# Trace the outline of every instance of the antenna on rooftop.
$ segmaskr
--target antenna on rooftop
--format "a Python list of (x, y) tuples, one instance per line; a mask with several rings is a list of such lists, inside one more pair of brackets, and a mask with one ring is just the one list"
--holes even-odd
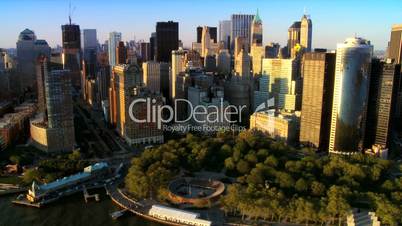
[(71, 26), (72, 22), (72, 16), (76, 8), (75, 5), (72, 10), (71, 8), (71, 0), (70, 0), (69, 5), (69, 23)]

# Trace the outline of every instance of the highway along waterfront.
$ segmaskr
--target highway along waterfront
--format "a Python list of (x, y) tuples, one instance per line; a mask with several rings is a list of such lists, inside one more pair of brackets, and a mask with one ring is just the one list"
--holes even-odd
[(105, 189), (97, 189), (88, 191), (91, 193), (96, 193), (100, 194), (100, 201), (98, 202), (92, 199), (86, 204), (82, 193), (78, 193), (74, 195), (62, 198), (56, 202), (42, 208), (32, 208), (13, 204), (12, 201), (17, 197), (15, 195), (0, 196), (0, 226), (25, 226), (29, 225), (36, 226), (105, 226), (160, 226), (162, 225), (138, 217), (127, 211), (125, 215), (115, 220), (111, 217), (110, 213), (120, 210), (105, 193)]

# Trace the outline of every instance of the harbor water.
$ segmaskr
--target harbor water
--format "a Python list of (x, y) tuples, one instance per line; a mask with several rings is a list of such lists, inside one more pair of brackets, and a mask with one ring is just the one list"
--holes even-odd
[(94, 199), (90, 199), (86, 204), (82, 192), (68, 197), (65, 197), (49, 205), (39, 209), (37, 208), (21, 206), (11, 203), (11, 201), (15, 199), (16, 195), (0, 196), (0, 226), (162, 226), (159, 224), (148, 221), (136, 216), (129, 212), (126, 212), (125, 215), (115, 220), (111, 217), (111, 213), (120, 210), (117, 206), (113, 204), (110, 198), (106, 195), (104, 190), (100, 189), (91, 191), (91, 194), (96, 193), (100, 193), (100, 201), (96, 202)]

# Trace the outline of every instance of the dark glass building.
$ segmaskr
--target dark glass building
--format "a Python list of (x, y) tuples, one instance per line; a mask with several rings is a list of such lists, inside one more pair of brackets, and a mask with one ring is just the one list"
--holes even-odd
[(157, 22), (156, 29), (156, 60), (160, 62), (171, 62), (171, 54), (172, 50), (177, 50), (179, 46), (179, 26), (178, 22), (169, 21), (167, 22)]
[(63, 62), (63, 69), (70, 70), (71, 80), (72, 84), (76, 89), (80, 89), (81, 85), (81, 48), (80, 29), (79, 25), (69, 24), (65, 25), (62, 25), (62, 36), (63, 58), (62, 56)]
[(397, 102), (398, 89), (400, 81), (400, 65), (393, 63), (391, 59), (387, 62), (381, 61), (378, 59), (373, 59), (372, 65), (370, 85), (369, 102), (367, 114), (367, 121), (365, 143), (366, 147), (370, 149), (373, 144), (380, 145), (385, 148), (388, 148), (392, 130), (393, 120), (395, 117), (395, 110)]

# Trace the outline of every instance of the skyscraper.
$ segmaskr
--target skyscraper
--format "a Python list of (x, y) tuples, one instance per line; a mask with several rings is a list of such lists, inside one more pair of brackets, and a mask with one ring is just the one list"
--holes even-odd
[[(32, 139), (35, 146), (40, 149), (51, 152), (68, 152), (74, 150), (75, 139), (73, 114), (72, 95), (72, 90), (70, 78), (70, 72), (67, 70), (53, 70), (48, 73), (45, 73), (44, 83), (46, 108), (47, 117), (32, 121), (30, 130)], [(46, 68), (46, 58), (42, 58), (40, 63)]]
[(296, 21), (289, 27), (288, 32), (288, 56), (295, 59), (296, 53), (298, 51), (297, 47), (298, 49), (297, 45), (300, 44), (300, 35), (301, 23), (300, 21)]
[(267, 75), (269, 80), (269, 85), (268, 89), (270, 96), (275, 98), (275, 107), (278, 109), (284, 109), (286, 99), (286, 95), (291, 93), (292, 81), (297, 81), (299, 76), (298, 69), (298, 62), (294, 59), (274, 59), (264, 58), (262, 62), (262, 74)]
[(247, 48), (247, 53), (249, 50), (250, 45), (251, 39), (250, 41), (251, 35), (251, 25), (254, 18), (254, 15), (237, 14), (233, 14), (231, 17), (231, 36), (230, 34), (231, 40), (231, 48), (233, 49), (235, 44), (234, 41), (236, 37), (241, 37), (245, 38), (245, 42), (248, 47)]
[(171, 56), (172, 60), (171, 72), (169, 84), (170, 84), (169, 90), (170, 94), (170, 100), (173, 101), (176, 97), (176, 81), (177, 77), (180, 73), (185, 71), (185, 54), (188, 52), (182, 49), (178, 49), (180, 50), (172, 51)]
[[(208, 31), (210, 35), (210, 39), (212, 39), (214, 43), (217, 43), (217, 27), (209, 27), (208, 25)], [(202, 38), (202, 34), (204, 27), (200, 26), (198, 26), (197, 29), (197, 43), (201, 43)]]
[(389, 59), (393, 59), (396, 64), (400, 64), (402, 60), (402, 24), (392, 25), (391, 35), (388, 50), (388, 57)]
[(304, 14), (301, 20), (300, 35), (300, 44), (304, 51), (306, 52), (310, 52), (312, 47), (312, 22), (309, 16)]
[(303, 79), (303, 90), (301, 115), (300, 136), (300, 143), (324, 151), (328, 150), (330, 127), (333, 96), (333, 91), (335, 72), (335, 53), (314, 52), (304, 54), (303, 59), (302, 75)]
[(177, 50), (179, 46), (179, 26), (178, 22), (169, 21), (167, 22), (157, 22), (156, 27), (156, 60), (160, 62), (171, 62), (171, 55), (173, 50)]
[(387, 62), (381, 61), (377, 59), (373, 59), (372, 66), (370, 84), (370, 92), (368, 106), (365, 144), (368, 149), (373, 145), (379, 145), (383, 148), (389, 148), (389, 142), (391, 137), (391, 133), (394, 126), (393, 125), (395, 114), (395, 109), (397, 101), (399, 83), (401, 78), (400, 71), (400, 64), (395, 64), (392, 59), (388, 59)]
[(93, 59), (92, 55), (96, 54), (98, 46), (97, 39), (96, 29), (83, 29), (83, 46), (84, 54), (83, 58), (87, 61), (87, 63), (93, 64), (97, 62), (92, 62), (91, 59)]
[(156, 32), (154, 32), (151, 34), (150, 41), (150, 60), (156, 60), (155, 56), (156, 54)]
[(108, 46), (109, 44), (108, 48), (109, 64), (112, 69), (116, 64), (116, 49), (118, 45), (122, 38), (122, 34), (119, 32), (110, 32), (109, 35)]
[(145, 62), (142, 64), (143, 74), (143, 78), (145, 86), (152, 92), (155, 93), (161, 93), (163, 84), (162, 83), (163, 80), (162, 77), (168, 77), (168, 64), (163, 62), (147, 61), (149, 62)]
[(34, 32), (28, 29), (26, 29), (20, 33), (17, 43), (16, 42), (17, 48), (17, 69), (19, 74), (19, 78), (20, 86), (22, 90), (26, 90), (28, 87), (34, 90), (37, 88), (35, 84), (36, 79), (35, 78), (35, 66), (38, 55), (45, 55), (50, 60), (50, 54), (51, 50), (46, 41), (44, 40), (38, 40)]
[(252, 63), (252, 70), (254, 75), (261, 74), (262, 62), (263, 57), (264, 59), (265, 53), (265, 49), (263, 46), (263, 32), (262, 21), (257, 10), (256, 16), (254, 17), (251, 28), (251, 47), (250, 52)]
[(229, 20), (224, 20), (219, 22), (219, 42), (223, 42), (224, 44), (224, 49), (230, 49), (230, 45), (231, 41), (230, 42), (231, 36), (230, 38), (231, 32), (231, 21)]
[(127, 61), (127, 49), (125, 45), (124, 46), (124, 42), (120, 41), (117, 46), (116, 49), (116, 64), (125, 64)]
[(71, 80), (73, 87), (80, 89), (81, 85), (81, 42), (80, 29), (79, 25), (71, 24), (62, 25), (62, 34), (63, 50), (62, 54), (63, 64), (63, 69), (70, 71)]
[(239, 54), (236, 56), (235, 69), (236, 72), (239, 76), (247, 78), (250, 77), (250, 66), (251, 62), (250, 57), (244, 49), (241, 49)]
[(258, 9), (257, 12), (252, 22), (251, 27), (251, 45), (262, 46), (263, 42), (263, 32), (262, 21), (259, 15)]
[(333, 103), (330, 136), (329, 151), (333, 153), (351, 153), (363, 150), (363, 144), (365, 133), (365, 124), (369, 91), (369, 87), (371, 60), (373, 48), (367, 40), (355, 37), (346, 39), (346, 41), (337, 45), (337, 51)]

